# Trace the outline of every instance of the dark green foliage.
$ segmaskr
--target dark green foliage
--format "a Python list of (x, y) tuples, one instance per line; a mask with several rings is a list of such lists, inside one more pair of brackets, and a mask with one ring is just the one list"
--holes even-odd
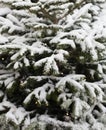
[[(4, 15), (1, 14), (0, 21), (0, 36), (2, 41), (0, 45), (0, 88), (3, 93), (0, 97), (0, 102), (8, 101), (11, 104), (16, 106), (15, 111), (20, 107), (24, 109), (26, 113), (24, 119), (19, 124), (23, 123), (26, 118), (27, 121), (28, 115), (31, 120), (38, 115), (47, 114), (52, 118), (56, 118), (61, 121), (72, 122), (79, 122), (79, 120), (85, 119), (88, 123), (92, 123), (88, 118), (89, 113), (93, 115), (89, 117), (95, 120), (98, 120), (99, 116), (95, 114), (95, 110), (99, 113), (103, 112), (104, 113), (106, 105), (104, 103), (106, 99), (105, 92), (105, 85), (106, 81), (105, 77), (106, 71), (106, 61), (105, 63), (106, 56), (106, 52), (105, 37), (103, 37), (101, 32), (105, 32), (105, 28), (102, 28), (102, 30), (97, 29), (96, 24), (99, 24), (99, 14), (103, 7), (99, 7), (101, 6), (97, 4), (101, 2), (93, 0), (82, 1), (76, 0), (66, 0), (62, 1), (58, 0), (52, 1), (41, 0), (37, 1), (29, 1), (25, 0), (21, 2), (17, 0), (9, 1), (2, 0), (3, 4), (7, 6), (8, 4), (10, 10)], [(52, 124), (48, 124), (45, 128), (45, 130), (53, 129)], [(11, 105), (5, 110), (11, 112)], [(68, 127), (64, 129), (72, 129)], [(16, 120), (20, 121), (15, 116)], [(37, 126), (34, 128), (39, 129)]]

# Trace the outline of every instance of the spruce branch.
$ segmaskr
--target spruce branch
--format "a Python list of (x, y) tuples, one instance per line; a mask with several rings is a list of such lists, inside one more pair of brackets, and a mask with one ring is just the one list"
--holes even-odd
[(49, 12), (47, 12), (41, 5), (40, 9), (41, 7), (41, 12), (51, 21), (54, 23), (55, 23), (55, 19), (57, 18), (54, 18), (51, 14), (50, 16)]
[(69, 14), (71, 13), (72, 14), (74, 10), (80, 7), (85, 1), (86, 0), (83, 0), (78, 3), (76, 3), (74, 7), (70, 8), (69, 8), (68, 12), (67, 12), (61, 17), (57, 19), (57, 18), (53, 16), (55, 15), (50, 15), (48, 11), (46, 11), (46, 9), (41, 6), (40, 5), (41, 10), (40, 10), (45, 16), (45, 17), (49, 19), (52, 23), (57, 24), (58, 22)]
[(86, 0), (84, 0), (80, 1), (78, 4), (77, 2), (73, 8), (69, 8), (68, 12), (67, 12), (61, 17), (57, 20), (57, 23), (62, 19), (66, 17), (67, 15), (71, 13), (72, 14), (74, 10), (80, 7), (85, 1)]

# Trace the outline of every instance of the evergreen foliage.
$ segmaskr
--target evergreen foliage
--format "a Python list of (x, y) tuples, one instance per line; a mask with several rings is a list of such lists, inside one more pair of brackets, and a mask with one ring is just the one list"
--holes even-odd
[(32, 120), (38, 115), (46, 114), (53, 118), (57, 118), (57, 120), (71, 122), (77, 122), (82, 121), (86, 122), (91, 125), (92, 125), (94, 121), (101, 121), (101, 114), (106, 114), (106, 43), (106, 22), (104, 14), (106, 14), (106, 10), (104, 9), (106, 6), (106, 0), (74, 0), (40, 0), (36, 1), (24, 0), (1, 0), (0, 3), (0, 73), (0, 113), (5, 113), (7, 120), (18, 125), (25, 124), (26, 119)]

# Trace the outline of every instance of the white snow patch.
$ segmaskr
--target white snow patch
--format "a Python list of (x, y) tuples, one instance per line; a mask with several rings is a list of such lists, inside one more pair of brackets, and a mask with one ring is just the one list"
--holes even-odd
[(11, 11), (10, 8), (6, 7), (2, 8), (1, 6), (0, 8), (0, 16), (3, 16), (8, 14), (12, 12)]
[(17, 108), (15, 106), (11, 108), (6, 114), (7, 123), (9, 121), (10, 121), (14, 122), (16, 125), (20, 125), (22, 122), (23, 120), (24, 122), (25, 117), (27, 114), (27, 113), (24, 108), (21, 107)]
[(5, 36), (0, 35), (0, 44), (3, 44), (8, 42), (8, 38), (4, 37)]

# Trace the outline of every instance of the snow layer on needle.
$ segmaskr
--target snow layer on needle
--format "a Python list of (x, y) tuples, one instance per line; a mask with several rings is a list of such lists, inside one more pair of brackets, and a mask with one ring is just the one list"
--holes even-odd
[(23, 30), (25, 29), (20, 26), (14, 25), (12, 21), (6, 18), (4, 18), (0, 16), (0, 26), (1, 24), (0, 32), (5, 31), (3, 30), (8, 30), (8, 34), (9, 32), (10, 34), (14, 32), (15, 31), (25, 31)]
[(0, 104), (0, 111), (5, 111), (6, 109), (14, 107), (14, 105), (6, 100), (5, 96), (3, 100)]
[(11, 3), (20, 1), (21, 2), (24, 0), (0, 0), (3, 1), (5, 3), (9, 3), (10, 2)]
[[(38, 101), (42, 102), (43, 101), (45, 101), (47, 104), (46, 98), (47, 94), (52, 93), (50, 92), (54, 91), (54, 86), (51, 84), (47, 83), (42, 86), (38, 88), (37, 88), (28, 95), (24, 101), (24, 104), (26, 104), (30, 101), (32, 96), (34, 95), (36, 99), (37, 97)], [(46, 91), (49, 87), (49, 91), (48, 92)]]
[(74, 42), (72, 42), (74, 41), (66, 38), (64, 39), (60, 39), (59, 42), (60, 42), (59, 45), (65, 45), (63, 44), (70, 45), (74, 50), (76, 47)]
[(27, 114), (27, 113), (24, 108), (21, 107), (17, 108), (15, 106), (13, 107), (6, 113), (6, 117), (7, 121), (9, 121), (13, 122), (18, 125), (19, 125), (23, 122), (21, 121), (24, 121), (25, 117)]
[(29, 1), (30, 2), (26, 1), (22, 1), (20, 2), (21, 1), (15, 3), (14, 1), (12, 5), (16, 7), (30, 7), (34, 5), (34, 3), (32, 3)]
[[(86, 63), (87, 69), (87, 73), (89, 69), (89, 63), (84, 62), (83, 64), (79, 57), (84, 57), (86, 53), (90, 55), (90, 61), (94, 60), (98, 60), (98, 56), (102, 54), (102, 50), (106, 50), (105, 42), (99, 42), (100, 38), (106, 38), (106, 4), (103, 8), (99, 8), (98, 3), (97, 4), (95, 2), (100, 2), (106, 1), (104, 0), (94, 0), (94, 5), (85, 3), (80, 9), (76, 9), (72, 12), (73, 14), (69, 14), (58, 22), (58, 24), (52, 24), (47, 21), (44, 18), (41, 12), (36, 15), (36, 11), (40, 9), (39, 5), (43, 3), (43, 5), (52, 16), (53, 10), (59, 7), (59, 11), (58, 9), (53, 12), (57, 13), (57, 17), (59, 17), (68, 11), (68, 7), (71, 2), (68, 0), (39, 0), (38, 4), (35, 9), (35, 4), (31, 3), (30, 0), (0, 0), (6, 3), (11, 3), (13, 8), (17, 7), (14, 11), (6, 7), (0, 8), (0, 33), (1, 31), (0, 40), (0, 44), (1, 54), (5, 54), (2, 51), (11, 50), (6, 53), (11, 55), (10, 63), (13, 68), (14, 72), (19, 71), (21, 75), (21, 71), (25, 66), (30, 66), (30, 63), (34, 64), (34, 67), (32, 67), (31, 71), (39, 70), (38, 66), (44, 69), (43, 70), (42, 75), (52, 75), (43, 77), (39, 76), (35, 78), (32, 73), (30, 73), (28, 69), (28, 75), (33, 75), (30, 77), (26, 77), (27, 75), (13, 76), (13, 71), (11, 75), (11, 73), (5, 73), (0, 69), (0, 79), (5, 86), (7, 90), (10, 89), (17, 80), (25, 80), (24, 82), (26, 86), (22, 88), (22, 94), (25, 89), (25, 93), (28, 86), (29, 94), (23, 99), (25, 104), (30, 106), (30, 102), (33, 103), (32, 98), (34, 97), (35, 102), (38, 101), (41, 103), (49, 103), (50, 100), (46, 97), (53, 93), (52, 92), (58, 96), (55, 101), (60, 103), (60, 107), (66, 110), (71, 110), (73, 118), (80, 117), (84, 114), (86, 114), (86, 110), (90, 110), (96, 100), (98, 106), (104, 114), (106, 111), (105, 107), (102, 103), (105, 99), (105, 95), (102, 89), (105, 91), (104, 84), (102, 86), (94, 83), (90, 83), (85, 81), (86, 79), (84, 75), (76, 75), (71, 74), (64, 77), (53, 76), (54, 73), (59, 75), (59, 66), (61, 71), (63, 71), (65, 65), (67, 65), (67, 61), (70, 65), (71, 60), (66, 60), (66, 58), (69, 59), (71, 54), (72, 60), (75, 56), (75, 61), (78, 61), (74, 63), (70, 67), (76, 68), (72, 71), (77, 71), (77, 67), (79, 62), (83, 67)], [(0, 101), (0, 111), (5, 110), (7, 107), (9, 110), (6, 115), (7, 121), (11, 121), (18, 125), (20, 125), (25, 119), (26, 123), (30, 124), (30, 117), (25, 118), (28, 114), (23, 107), (18, 108), (11, 103), (8, 102), (3, 99), (2, 104)], [(40, 119), (49, 122), (66, 126), (68, 123), (61, 122), (51, 118), (45, 115), (38, 119)], [(72, 129), (77, 130), (83, 130), (88, 129), (87, 124), (84, 124), (81, 128), (81, 121), (80, 124), (76, 126), (71, 124)], [(102, 75), (104, 72), (102, 64), (98, 64), (97, 69), (97, 73)], [(71, 46), (75, 51), (68, 51), (67, 47), (64, 50), (64, 45)], [(28, 85), (34, 81), (34, 84), (39, 83), (38, 86), (32, 84), (33, 89)], [(88, 73), (92, 73), (93, 77), (95, 73), (95, 69), (90, 68), (93, 69)], [(5, 96), (4, 92), (0, 91), (0, 97)], [(99, 130), (103, 127), (97, 123), (98, 130)], [(42, 33), (48, 31), (47, 34), (42, 37)], [(81, 73), (86, 73), (86, 70), (81, 69)], [(77, 0), (73, 2), (79, 3), (82, 0)], [(73, 105), (74, 110), (70, 109), (70, 105)], [(90, 66), (97, 65), (90, 62)], [(40, 86), (40, 84), (45, 82), (46, 84)], [(93, 124), (93, 128), (96, 129), (96, 125)], [(77, 48), (78, 50), (78, 55), (72, 56), (77, 53)], [(106, 122), (104, 118), (102, 122)], [(64, 74), (70, 73), (69, 71)], [(41, 18), (37, 18), (39, 15)], [(82, 55), (79, 55), (80, 51)], [(11, 97), (15, 99), (15, 96)], [(37, 104), (34, 104), (36, 108)], [(41, 105), (38, 109), (43, 106), (40, 104)], [(21, 90), (21, 87), (18, 89)], [(27, 11), (31, 11), (30, 13)], [(26, 67), (27, 69), (30, 67)], [(26, 80), (24, 78), (28, 78)], [(41, 55), (38, 57), (36, 56)], [(59, 2), (60, 6), (58, 4)]]
[(0, 35), (0, 44), (3, 44), (8, 42), (8, 38), (4, 36)]
[(49, 4), (59, 2), (64, 2), (64, 0), (38, 0), (41, 2), (45, 2)]
[(58, 52), (58, 53), (51, 56), (52, 57), (56, 60), (57, 60), (64, 63), (66, 62), (64, 55), (68, 55), (68, 53), (67, 52), (63, 50), (56, 51)]
[(13, 36), (12, 43), (13, 44), (22, 44), (26, 42), (27, 38), (24, 36), (15, 36), (14, 38)]
[(30, 65), (29, 61), (25, 56), (24, 58), (24, 62), (25, 66), (29, 66)]
[(63, 92), (65, 90), (66, 84), (67, 83), (71, 85), (69, 86), (71, 86), (77, 90), (79, 90), (79, 91), (83, 89), (82, 85), (76, 81), (71, 78), (70, 76), (65, 76), (67, 77), (63, 77), (56, 85), (56, 89), (57, 88), (61, 91)]
[(14, 77), (10, 77), (6, 78), (6, 80), (4, 82), (4, 83), (6, 86), (13, 81), (14, 81)]
[(5, 8), (0, 8), (0, 16), (3, 16), (8, 14), (11, 13), (11, 9), (7, 7), (3, 7)]
[(17, 26), (22, 26), (22, 22), (21, 24), (20, 21), (14, 16), (12, 14), (8, 14), (7, 17), (7, 18), (13, 22), (13, 23), (19, 25)]
[(48, 72), (53, 69), (54, 71), (55, 69), (55, 73), (58, 74), (59, 74), (59, 69), (58, 69), (56, 61), (55, 62), (54, 57), (51, 56), (51, 57), (47, 59), (44, 69), (44, 72)]
[(18, 16), (27, 17), (28, 17), (29, 19), (30, 15), (27, 10), (15, 10), (14, 8), (13, 13), (13, 14)]
[(87, 47), (90, 51), (90, 55), (91, 54), (93, 60), (97, 60), (98, 58), (97, 52), (94, 47), (92, 43), (93, 43), (92, 37), (88, 37), (85, 39), (86, 47), (87, 45), (86, 49)]
[(65, 77), (69, 78), (68, 77), (76, 81), (85, 81), (86, 79), (85, 75), (79, 74), (71, 74)]
[(85, 5), (80, 9), (79, 10), (75, 10), (75, 13), (72, 15), (68, 15), (67, 18), (66, 22), (67, 24), (63, 27), (66, 28), (71, 27), (77, 19), (83, 15), (87, 14), (85, 13), (88, 12), (89, 9), (91, 8), (92, 4), (90, 3)]
[(97, 84), (91, 83), (86, 82), (85, 84), (84, 82), (85, 88), (86, 90), (92, 100), (93, 101), (97, 101), (95, 100), (99, 101), (103, 101), (104, 94), (102, 90)]

